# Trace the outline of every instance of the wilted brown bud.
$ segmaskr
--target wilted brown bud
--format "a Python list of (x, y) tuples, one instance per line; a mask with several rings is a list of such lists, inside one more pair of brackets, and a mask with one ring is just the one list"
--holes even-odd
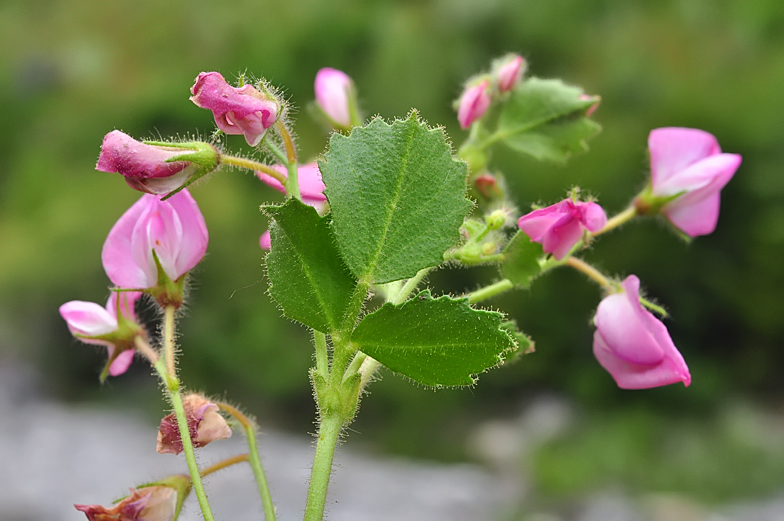
[[(194, 447), (202, 447), (212, 441), (231, 437), (232, 432), (225, 420), (220, 414), (218, 406), (210, 402), (201, 395), (193, 393), (183, 397), (183, 403), (191, 439)], [(172, 413), (163, 418), (161, 422), (157, 440), (157, 452), (179, 454), (183, 449), (182, 441), (175, 414)]]

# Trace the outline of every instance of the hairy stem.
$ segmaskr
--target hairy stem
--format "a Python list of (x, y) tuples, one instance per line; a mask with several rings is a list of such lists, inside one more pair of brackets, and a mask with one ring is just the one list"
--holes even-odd
[(221, 163), (251, 170), (260, 171), (274, 178), (285, 185), (287, 181), (287, 177), (275, 169), (265, 164), (243, 158), (223, 155), (221, 158)]
[(415, 276), (408, 280), (393, 300), (393, 304), (398, 305), (403, 303), (426, 275), (429, 273), (432, 268), (424, 268), (418, 272)]
[(343, 423), (342, 418), (335, 416), (322, 417), (319, 429), (319, 433), (311, 475), (305, 512), (304, 521), (322, 521), (334, 454)]
[(633, 205), (626, 209), (608, 220), (603, 228), (590, 234), (593, 237), (603, 234), (619, 226), (632, 219), (638, 215), (637, 208)]
[(262, 500), (266, 521), (275, 521), (275, 510), (268, 484), (261, 461), (257, 445), (256, 436), (256, 427), (253, 421), (236, 408), (224, 402), (215, 402), (221, 410), (225, 411), (238, 421), (242, 426), (247, 438), (249, 449), (248, 460), (252, 468)]
[(175, 348), (174, 342), (175, 328), (175, 314), (176, 310), (173, 305), (168, 305), (165, 309), (163, 332), (164, 342), (164, 359), (165, 359), (167, 375), (172, 379), (176, 379)]
[(326, 378), (329, 373), (329, 364), (326, 337), (324, 333), (314, 330), (313, 330), (316, 358), (316, 371)]
[(612, 289), (613, 285), (609, 279), (603, 275), (595, 268), (584, 261), (575, 257), (569, 257), (565, 262), (565, 264), (583, 273), (603, 287)]
[(159, 355), (147, 342), (141, 335), (137, 335), (134, 339), (134, 343), (138, 351), (154, 365), (159, 361)]
[(225, 459), (214, 464), (201, 470), (201, 477), (204, 477), (208, 475), (238, 463), (247, 462), (249, 458), (249, 454), (240, 454), (235, 456)]
[(502, 279), (502, 280), (468, 294), (469, 302), (473, 304), (500, 294), (512, 289), (515, 285), (508, 279)]

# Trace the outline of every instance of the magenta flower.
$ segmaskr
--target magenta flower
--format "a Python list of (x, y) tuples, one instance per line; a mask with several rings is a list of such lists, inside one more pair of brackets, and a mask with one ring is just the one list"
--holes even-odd
[(506, 92), (514, 88), (521, 78), (526, 68), (526, 63), (523, 56), (512, 54), (502, 59), (495, 73), (498, 89), (501, 92)]
[(607, 220), (605, 213), (598, 204), (591, 202), (581, 202), (567, 199), (554, 205), (544, 208), (535, 210), (517, 220), (519, 228), (530, 237), (532, 241), (542, 244), (544, 253), (552, 253), (556, 260), (561, 260), (582, 238), (585, 230), (595, 232), (603, 228)]
[(720, 191), (734, 175), (742, 160), (741, 155), (722, 153), (716, 138), (712, 135), (701, 130), (685, 128), (670, 127), (651, 130), (648, 140), (651, 162), (651, 195), (658, 198), (667, 198), (681, 194), (662, 206), (660, 211), (678, 228), (691, 237), (713, 233), (717, 223), (720, 203)]
[[(213, 441), (231, 437), (232, 432), (225, 419), (220, 415), (218, 406), (210, 402), (203, 396), (192, 392), (183, 398), (183, 403), (189, 431), (193, 446), (197, 448), (202, 447)], [(166, 453), (179, 454), (183, 449), (182, 440), (175, 414), (173, 413), (163, 418), (160, 424), (157, 440), (156, 451), (162, 454)]]
[(622, 284), (623, 292), (613, 294), (603, 299), (598, 307), (594, 321), (597, 328), (594, 335), (593, 351), (600, 364), (612, 375), (619, 387), (626, 389), (641, 389), (662, 386), (682, 381), (686, 386), (690, 386), (691, 378), (688, 368), (683, 358), (675, 346), (664, 324), (642, 306), (639, 299), (639, 279), (631, 274)]
[(159, 485), (144, 487), (137, 490), (130, 489), (131, 495), (108, 508), (98, 505), (73, 505), (76, 509), (85, 513), (89, 521), (173, 521), (178, 509), (178, 491), (173, 487)]
[(148, 193), (165, 194), (173, 191), (216, 168), (219, 162), (219, 155), (216, 149), (207, 143), (198, 142), (153, 145), (138, 142), (123, 132), (116, 130), (107, 134), (104, 138), (96, 169), (103, 172), (116, 173), (123, 175), (128, 185), (137, 190)]
[(255, 88), (251, 85), (245, 85), (241, 87), (231, 87), (219, 72), (202, 72), (198, 76), (194, 85), (190, 90), (193, 95), (190, 99), (198, 106), (212, 111), (216, 123), (219, 129), (228, 134), (236, 135), (243, 134), (249, 145), (256, 146), (262, 139), (267, 129), (274, 124), (279, 114), (279, 106), (277, 102)]
[(488, 80), (483, 81), (466, 89), (461, 96), (459, 100), (458, 111), (458, 121), (462, 129), (467, 129), (475, 121), (481, 118), (490, 106), (491, 98), (489, 92), (489, 88), (490, 84)]
[(103, 246), (102, 259), (105, 270), (110, 280), (119, 287), (147, 289), (158, 285), (158, 272), (153, 255), (154, 250), (163, 271), (171, 281), (177, 281), (200, 261), (206, 252), (208, 241), (208, 233), (204, 219), (195, 201), (186, 189), (163, 201), (156, 195), (144, 195), (128, 210), (124, 213), (111, 230)]
[[(325, 186), (322, 180), (320, 171), (316, 162), (312, 162), (298, 166), (298, 183), (301, 197), (304, 202), (312, 206), (317, 206), (327, 201), (326, 197), (323, 193)], [(285, 194), (285, 188), (278, 180), (262, 172), (256, 172), (256, 175), (265, 183), (275, 189)], [(285, 166), (281, 165), (273, 165), (272, 167), (283, 175), (287, 177), (287, 170)]]
[(349, 76), (339, 70), (327, 67), (319, 70), (316, 75), (314, 88), (317, 105), (331, 121), (334, 126), (344, 129), (350, 129), (352, 125), (351, 107), (354, 102), (353, 83)]
[[(84, 343), (107, 346), (108, 352), (108, 361), (100, 379), (105, 379), (107, 374), (117, 376), (127, 371), (133, 359), (135, 351), (134, 340), (137, 335), (144, 335), (142, 328), (136, 322), (134, 307), (135, 303), (142, 294), (138, 292), (116, 292), (110, 296), (105, 308), (96, 303), (80, 301), (71, 301), (60, 306), (59, 311), (72, 334)], [(117, 307), (118, 298), (120, 306), (119, 313)]]

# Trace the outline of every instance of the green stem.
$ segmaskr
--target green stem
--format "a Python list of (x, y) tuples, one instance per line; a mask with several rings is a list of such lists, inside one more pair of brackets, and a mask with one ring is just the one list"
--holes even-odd
[(153, 365), (163, 381), (168, 392), (169, 398), (175, 413), (185, 456), (191, 479), (192, 485), (202, 512), (205, 521), (214, 521), (202, 482), (195, 456), (183, 404), (179, 390), (179, 382), (175, 376), (171, 377), (167, 374), (167, 369), (162, 361), (160, 360)]
[(364, 361), (362, 365), (359, 370), (361, 376), (360, 389), (364, 389), (368, 382), (375, 372), (382, 364), (373, 358), (368, 356)]
[(424, 268), (418, 272), (415, 276), (408, 280), (393, 300), (393, 304), (398, 305), (403, 303), (426, 275), (429, 273), (432, 268)]
[(316, 356), (316, 371), (326, 378), (329, 373), (329, 365), (327, 345), (325, 334), (316, 330), (313, 330)]
[(164, 325), (163, 329), (164, 345), (164, 356), (167, 374), (171, 379), (176, 379), (175, 351), (174, 340), (175, 325), (174, 321), (176, 308), (172, 305), (168, 305), (165, 309)]
[(250, 459), (248, 454), (240, 454), (235, 456), (222, 460), (201, 470), (201, 477), (204, 477), (215, 472), (222, 470), (237, 463), (246, 462)]
[(288, 177), (285, 185), (288, 196), (301, 200), (301, 198), (298, 181), (298, 166), (295, 160), (293, 163), (288, 163), (287, 166)]
[(583, 273), (603, 287), (608, 288), (613, 288), (614, 286), (610, 280), (599, 272), (598, 270), (584, 261), (575, 257), (569, 257), (565, 262), (565, 264)]
[(280, 162), (284, 165), (288, 164), (288, 159), (283, 151), (279, 148), (273, 143), (269, 141), (265, 141), (265, 145), (277, 158)]
[(512, 289), (515, 285), (508, 279), (502, 279), (502, 280), (468, 294), (469, 302), (472, 303), (476, 303), (498, 295)]
[(285, 185), (288, 178), (275, 169), (265, 164), (251, 160), (243, 158), (231, 156), (223, 155), (220, 163), (255, 171), (260, 171), (274, 178)]
[(367, 358), (366, 354), (359, 352), (357, 352), (346, 370), (343, 378), (344, 380), (352, 375), (358, 373), (363, 363)]
[(247, 438), (249, 449), (248, 460), (251, 466), (256, 480), (263, 505), (266, 521), (275, 521), (275, 509), (270, 492), (259, 454), (256, 438), (256, 428), (254, 423), (240, 411), (234, 407), (224, 402), (215, 402), (221, 410), (224, 410), (237, 420), (242, 426)]
[(638, 212), (636, 207), (633, 205), (609, 219), (603, 228), (590, 234), (593, 237), (603, 234), (621, 225), (637, 216)]
[(311, 475), (305, 512), (304, 521), (322, 521), (334, 454), (339, 437), (343, 422), (339, 416), (328, 416), (321, 419), (317, 444)]

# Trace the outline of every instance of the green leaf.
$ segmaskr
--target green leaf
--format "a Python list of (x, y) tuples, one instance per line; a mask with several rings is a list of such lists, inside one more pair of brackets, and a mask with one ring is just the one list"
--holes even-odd
[(498, 133), (506, 144), (512, 148), (541, 160), (563, 163), (573, 154), (588, 150), (585, 140), (597, 134), (601, 129), (600, 125), (585, 116), (587, 110), (598, 101), (598, 97), (580, 98), (585, 95), (581, 88), (567, 85), (559, 80), (544, 80), (536, 78), (530, 78), (517, 87), (504, 107), (499, 119)]
[(267, 273), (270, 280), (270, 294), (280, 305), (285, 315), (319, 331), (327, 333), (338, 328), (357, 282), (345, 265), (336, 247), (334, 237), (329, 226), (329, 218), (319, 216), (315, 209), (293, 198), (283, 205), (264, 207), (264, 211), (273, 219), (271, 223), (271, 250), (267, 257)]
[(516, 340), (517, 348), (513, 351), (508, 352), (503, 354), (504, 362), (507, 363), (518, 360), (523, 355), (535, 352), (534, 343), (530, 337), (518, 330), (516, 320), (508, 320), (510, 321), (503, 322), (500, 327), (508, 332), (509, 335)]
[(538, 260), (543, 254), (542, 246), (536, 242), (532, 242), (528, 236), (523, 231), (518, 231), (504, 249), (504, 261), (500, 267), (502, 275), (520, 288), (528, 288), (533, 280), (541, 271), (541, 267)]
[(433, 299), (427, 289), (401, 305), (386, 304), (373, 313), (363, 318), (352, 335), (352, 345), (377, 360), (390, 369), (423, 384), (433, 386), (452, 386), (473, 384), (476, 380), (475, 375), (501, 363), (503, 354), (516, 348), (515, 340), (501, 327), (503, 315), (497, 312), (473, 309), (465, 298), (455, 299), (445, 296)]
[(364, 127), (355, 127), (348, 137), (337, 133), (332, 135), (328, 152), (319, 164), (332, 214), (332, 226), (340, 251), (353, 274), (367, 283), (384, 283), (414, 276), (420, 269), (439, 265), (443, 260), (443, 253), (459, 240), (459, 228), (472, 203), (465, 199), (467, 164), (453, 159), (451, 149), (441, 129), (431, 129), (412, 112), (409, 118), (389, 124), (377, 117)]

